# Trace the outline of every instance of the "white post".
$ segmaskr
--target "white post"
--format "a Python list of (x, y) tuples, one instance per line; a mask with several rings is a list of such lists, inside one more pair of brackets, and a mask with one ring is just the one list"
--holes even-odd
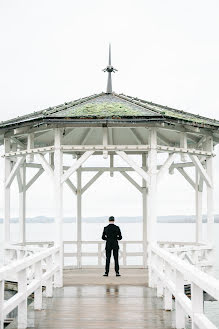
[(81, 188), (82, 190), (81, 181), (82, 181), (81, 177), (82, 173), (81, 170), (81, 166), (77, 171), (77, 215), (76, 219), (77, 233), (77, 267), (80, 268), (81, 268), (81, 233), (82, 235), (81, 228), (81, 213), (82, 197), (82, 193)]
[[(207, 157), (206, 164), (206, 170), (208, 175), (211, 180), (212, 185), (211, 187), (207, 186), (207, 238), (208, 242), (212, 243), (213, 239), (213, 234), (214, 214), (214, 210), (213, 191), (213, 184), (214, 186), (213, 177), (213, 157), (211, 156), (212, 157)], [(206, 150), (210, 152), (213, 152), (213, 138), (210, 136), (209, 135), (206, 139)]]
[[(185, 148), (183, 149), (187, 150), (187, 136), (185, 132), (180, 132), (180, 148)], [(180, 153), (181, 159), (182, 162), (186, 162), (187, 161), (187, 157), (186, 154), (182, 153)]]
[[(29, 135), (28, 133), (27, 140), (27, 150), (29, 151), (34, 148), (34, 133), (30, 133)], [(29, 164), (30, 163), (34, 161), (34, 154), (28, 154), (26, 158), (26, 160)]]
[(203, 295), (203, 291), (200, 287), (193, 283), (191, 285), (191, 292), (192, 310), (192, 315), (193, 313), (192, 320), (192, 329), (199, 329), (200, 327), (195, 324), (194, 321), (194, 317), (195, 313), (202, 314), (203, 312), (203, 306), (204, 302)]
[[(142, 206), (143, 224), (143, 267), (146, 268), (147, 266), (147, 189), (146, 182), (143, 178), (142, 181)], [(146, 172), (147, 168), (147, 156), (146, 154), (142, 154), (142, 167)]]
[(18, 170), (20, 170), (20, 174), (22, 186), (21, 190), (19, 190), (19, 242), (21, 243), (25, 243), (26, 239), (26, 225), (25, 221), (26, 213), (26, 163), (24, 162), (23, 166)]
[[(175, 296), (175, 323), (176, 329), (181, 329), (185, 328), (185, 314), (183, 309), (179, 302), (177, 300), (177, 296)], [(184, 278), (182, 274), (182, 273), (177, 270), (176, 271), (176, 292), (179, 293), (184, 294)]]
[[(53, 278), (51, 275), (51, 277), (47, 279), (46, 284), (46, 297), (52, 297), (53, 295)], [(48, 270), (49, 271), (53, 265), (53, 261), (52, 256), (48, 256), (50, 257), (47, 257), (46, 262), (46, 270)]]
[(195, 166), (196, 178), (196, 186), (195, 190), (196, 202), (196, 242), (198, 243), (202, 242), (202, 193), (200, 185), (200, 175), (198, 170)]
[[(172, 311), (172, 294), (170, 290), (166, 287), (164, 289), (164, 309), (168, 311)], [(165, 275), (165, 279), (168, 281), (172, 279), (172, 270), (170, 266), (166, 261), (164, 265)]]
[[(18, 329), (22, 329), (27, 328), (27, 297), (26, 295), (24, 299), (18, 306)], [(24, 293), (27, 289), (27, 277), (26, 268), (18, 272), (18, 294), (24, 294)]]
[(157, 231), (156, 226), (157, 219), (156, 214), (156, 210), (157, 206), (156, 202), (157, 184), (157, 133), (155, 129), (151, 129), (150, 132), (150, 149), (148, 155), (148, 173), (150, 177), (150, 183), (148, 187), (148, 222), (147, 233), (148, 241), (151, 242), (155, 242), (157, 241), (156, 232)]
[(35, 279), (40, 281), (40, 286), (35, 290), (34, 295), (34, 309), (37, 310), (41, 310), (42, 308), (42, 262), (40, 259), (35, 265)]
[[(10, 243), (10, 186), (6, 187), (5, 185), (4, 190), (4, 241), (8, 243), (9, 241)], [(4, 182), (6, 182), (11, 170), (11, 162), (9, 158), (5, 157), (4, 160)], [(6, 153), (10, 152), (11, 149), (10, 138), (4, 138), (4, 153)]]
[[(164, 291), (164, 289), (161, 278), (158, 276), (157, 275), (157, 280), (156, 284), (157, 290), (157, 297), (163, 297)], [(159, 270), (162, 274), (163, 272), (164, 263), (163, 261), (158, 255), (156, 258), (156, 266)]]
[(62, 176), (63, 172), (63, 153), (61, 150), (61, 142), (62, 130), (59, 128), (55, 128), (54, 131), (54, 190), (55, 198), (54, 196), (55, 206), (54, 204), (55, 212), (55, 216), (56, 234), (55, 245), (60, 245), (59, 261), (60, 265), (60, 269), (59, 273), (56, 273), (55, 278), (55, 287), (63, 287), (63, 264), (64, 260), (63, 239), (63, 185), (61, 181)]
[(147, 230), (148, 253), (148, 281), (149, 287), (151, 287), (153, 283), (152, 282), (152, 273), (150, 265), (151, 259), (151, 257), (150, 244), (157, 241), (156, 232), (157, 219), (156, 216), (156, 209), (157, 205), (156, 203), (157, 181), (157, 133), (155, 129), (151, 129), (150, 132), (149, 139), (149, 143), (150, 149), (148, 155), (148, 172), (150, 179), (150, 183), (148, 187), (148, 207)]

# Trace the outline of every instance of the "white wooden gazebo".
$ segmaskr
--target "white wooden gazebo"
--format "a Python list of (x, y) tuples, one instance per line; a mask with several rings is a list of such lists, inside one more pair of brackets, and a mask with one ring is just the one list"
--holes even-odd
[[(54, 183), (54, 195), (55, 219), (57, 230), (55, 244), (61, 246), (61, 254), (63, 260), (63, 184), (67, 184), (77, 198), (77, 255), (80, 263), (81, 245), (81, 196), (104, 172), (109, 172), (112, 177), (115, 172), (119, 172), (140, 191), (142, 199), (143, 223), (144, 265), (146, 267), (147, 247), (152, 242), (156, 242), (156, 202), (157, 186), (164, 175), (173, 174), (177, 170), (193, 188), (196, 196), (196, 242), (202, 242), (202, 199), (203, 183), (207, 188), (207, 238), (211, 242), (214, 219), (213, 208), (213, 181), (212, 162), (214, 155), (214, 145), (219, 142), (219, 121), (152, 103), (141, 99), (112, 92), (111, 73), (115, 71), (110, 62), (106, 69), (108, 73), (107, 91), (49, 108), (10, 120), (1, 122), (0, 127), (1, 141), (4, 146), (5, 177), (4, 184), (4, 236), (6, 242), (10, 242), (10, 187), (16, 176), (19, 188), (19, 241), (25, 244), (25, 221), (26, 193), (44, 171)], [(82, 166), (91, 155), (98, 155), (109, 161), (109, 167), (86, 167)], [(83, 187), (81, 176), (88, 171), (94, 172), (94, 177)], [(26, 173), (29, 168), (39, 168), (37, 172), (30, 181), (26, 182)], [(123, 167), (114, 167), (114, 157), (121, 157), (127, 165)], [(142, 178), (142, 185), (138, 184), (128, 173), (134, 171)], [(63, 154), (71, 155), (72, 166), (66, 166), (63, 162)], [(166, 154), (166, 161), (161, 165), (156, 164), (159, 153)], [(77, 176), (77, 187), (72, 183), (71, 177), (75, 172)], [(142, 165), (137, 164), (132, 155), (141, 157)], [(188, 167), (194, 168), (194, 178), (186, 171)]]

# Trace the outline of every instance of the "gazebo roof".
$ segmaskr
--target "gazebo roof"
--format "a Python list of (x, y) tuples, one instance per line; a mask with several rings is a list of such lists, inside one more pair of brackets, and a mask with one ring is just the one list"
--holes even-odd
[(138, 122), (145, 123), (153, 121), (162, 122), (169, 124), (179, 123), (218, 130), (219, 126), (219, 121), (217, 120), (204, 117), (183, 111), (178, 110), (165, 106), (160, 105), (137, 98), (115, 93), (101, 93), (52, 107), (13, 119), (1, 122), (0, 125), (0, 129), (14, 128), (26, 125), (40, 125), (45, 123), (49, 124), (56, 123), (85, 123), (105, 123), (110, 122), (111, 126), (115, 122), (115, 124), (129, 122), (133, 123)]

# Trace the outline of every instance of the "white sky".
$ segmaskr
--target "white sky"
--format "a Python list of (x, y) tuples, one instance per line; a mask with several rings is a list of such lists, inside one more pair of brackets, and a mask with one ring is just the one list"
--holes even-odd
[[(113, 77), (113, 90), (151, 101), (219, 119), (219, 99), (218, 95), (219, 77), (219, 1), (185, 0), (121, 1), (87, 0), (75, 1), (37, 0), (0, 0), (0, 98), (1, 120), (7, 119), (105, 90), (106, 84), (106, 76), (101, 70), (107, 65), (108, 43), (112, 43), (112, 63), (119, 70)], [(121, 176), (116, 176), (114, 180), (105, 175), (84, 196), (84, 216), (99, 216), (111, 214), (118, 216), (141, 215), (141, 196)], [(194, 192), (178, 175), (167, 178), (159, 188), (159, 199), (158, 214), (194, 214)], [(50, 184), (45, 175), (28, 194), (27, 216), (43, 215), (52, 215), (52, 201)], [(65, 216), (75, 216), (75, 199), (66, 189), (65, 196)], [(219, 213), (219, 205), (217, 201), (219, 194), (218, 174), (216, 170), (219, 164), (218, 159), (215, 165), (215, 210)], [(16, 187), (14, 187), (12, 203), (12, 216), (17, 216), (17, 200), (14, 196)], [(2, 206), (2, 196), (0, 200)]]

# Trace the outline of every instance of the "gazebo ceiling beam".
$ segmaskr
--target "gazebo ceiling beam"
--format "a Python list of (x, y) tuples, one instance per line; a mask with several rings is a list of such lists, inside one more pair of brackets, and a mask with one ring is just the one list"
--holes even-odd
[(144, 141), (138, 132), (135, 128), (130, 128), (131, 133), (132, 133), (136, 140), (139, 144), (146, 144), (146, 141)]
[(167, 146), (173, 146), (173, 142), (172, 142), (167, 138), (161, 134), (161, 133), (157, 131), (157, 136), (158, 140), (159, 140), (165, 144)]
[(198, 142), (196, 146), (197, 146), (197, 148), (201, 147), (206, 140), (206, 136), (205, 136), (201, 137), (201, 138)]
[(27, 145), (19, 140), (18, 138), (12, 136), (11, 139), (14, 143), (18, 145), (23, 149), (25, 149)]
[(84, 135), (81, 141), (81, 145), (87, 144), (86, 143), (90, 136), (93, 130), (93, 128), (87, 128), (87, 130)]
[(62, 138), (64, 140), (68, 135), (68, 138), (70, 134), (71, 135), (74, 131), (75, 133), (75, 128), (70, 128), (72, 129), (68, 129), (70, 130), (66, 132), (65, 130), (64, 130)]

